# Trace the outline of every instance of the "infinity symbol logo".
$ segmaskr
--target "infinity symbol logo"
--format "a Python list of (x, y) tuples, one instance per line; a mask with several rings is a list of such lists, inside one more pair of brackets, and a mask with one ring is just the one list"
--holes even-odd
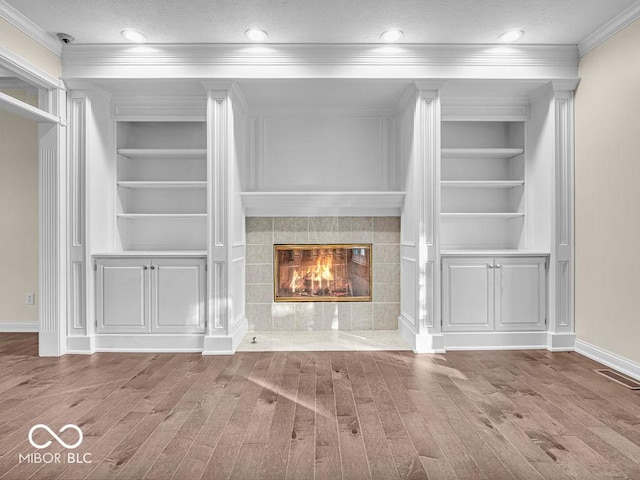
[(32, 446), (38, 449), (43, 449), (49, 446), (53, 442), (49, 440), (42, 445), (37, 443), (33, 440), (33, 434), (38, 429), (44, 429), (61, 445), (65, 448), (70, 449), (75, 449), (83, 442), (83, 434), (80, 428), (73, 424), (68, 424), (62, 427), (59, 431), (60, 434), (69, 429), (74, 429), (78, 434), (78, 439), (76, 443), (70, 445), (65, 442), (54, 432), (46, 425), (42, 424), (37, 424), (30, 429), (28, 439)]

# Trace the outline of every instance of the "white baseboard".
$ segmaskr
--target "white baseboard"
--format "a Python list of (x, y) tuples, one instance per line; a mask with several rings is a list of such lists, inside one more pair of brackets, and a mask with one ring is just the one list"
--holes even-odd
[(439, 334), (418, 334), (416, 333), (410, 320), (403, 315), (398, 318), (398, 329), (401, 336), (409, 345), (414, 353), (445, 353), (443, 335)]
[(591, 344), (578, 339), (575, 342), (575, 351), (580, 354), (602, 364), (614, 369), (623, 374), (640, 381), (640, 364)]
[(547, 349), (547, 332), (448, 332), (444, 334), (444, 349), (447, 351), (464, 350), (514, 350)]
[(90, 355), (95, 353), (95, 336), (68, 336), (67, 339), (67, 352), (65, 353), (71, 354)]
[(554, 352), (570, 352), (575, 350), (575, 345), (576, 337), (575, 333), (557, 333), (547, 332), (547, 350)]
[(0, 332), (9, 333), (35, 333), (39, 332), (39, 326), (38, 322), (15, 322), (11, 323), (0, 323)]
[(244, 317), (236, 321), (232, 334), (228, 336), (208, 336), (204, 337), (204, 344), (202, 352), (203, 355), (233, 355), (241, 342), (246, 335), (248, 330), (248, 320)]
[(95, 352), (118, 352), (141, 353), (177, 353), (202, 352), (203, 348), (203, 340), (204, 336), (201, 334), (97, 334), (95, 337)]

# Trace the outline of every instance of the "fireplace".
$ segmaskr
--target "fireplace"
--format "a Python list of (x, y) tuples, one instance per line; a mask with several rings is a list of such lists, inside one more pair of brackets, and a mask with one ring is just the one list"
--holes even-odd
[(371, 244), (343, 244), (337, 245), (330, 244), (326, 245), (274, 245), (274, 298), (276, 302), (338, 302), (342, 301), (355, 302), (367, 302), (372, 300)]

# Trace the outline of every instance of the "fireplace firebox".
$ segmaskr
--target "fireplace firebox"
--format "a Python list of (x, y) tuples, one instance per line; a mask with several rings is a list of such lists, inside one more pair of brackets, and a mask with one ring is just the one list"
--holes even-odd
[(274, 245), (274, 301), (279, 302), (320, 302), (324, 301), (337, 302), (341, 301), (364, 302), (372, 300), (371, 244), (363, 244), (317, 245)]

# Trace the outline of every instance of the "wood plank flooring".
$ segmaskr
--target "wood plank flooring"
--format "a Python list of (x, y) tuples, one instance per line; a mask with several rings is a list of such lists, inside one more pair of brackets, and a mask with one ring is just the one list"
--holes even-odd
[[(117, 479), (257, 479), (329, 479), (529, 479), (533, 480), (640, 479), (640, 392), (633, 392), (591, 371), (600, 365), (575, 353), (551, 353), (544, 351), (454, 352), (443, 355), (416, 355), (409, 352), (291, 352), (240, 353), (233, 356), (206, 357), (196, 354), (107, 354), (38, 358), (36, 334), (0, 334), (0, 479), (32, 480)], [(55, 432), (68, 423), (79, 425), (85, 437), (76, 450), (66, 450), (42, 428), (33, 437), (40, 444), (53, 440), (49, 447), (37, 451), (27, 440), (30, 427), (45, 423)], [(35, 452), (61, 455), (61, 462), (44, 463), (23, 460), (26, 455)], [(90, 452), (91, 463), (68, 463), (69, 451), (80, 457)], [(73, 430), (59, 434), (69, 444), (78, 439)]]

